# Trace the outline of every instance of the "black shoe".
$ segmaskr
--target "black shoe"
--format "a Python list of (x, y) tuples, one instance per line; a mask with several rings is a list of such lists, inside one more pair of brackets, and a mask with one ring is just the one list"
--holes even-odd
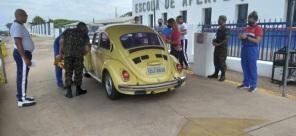
[(256, 88), (252, 87), (250, 87), (248, 91), (254, 93), (252, 92), (256, 92)]
[(73, 97), (71, 88), (68, 88), (66, 91), (65, 97), (70, 98), (72, 98)]
[(236, 87), (239, 89), (248, 89), (250, 88), (242, 84)]
[(65, 89), (67, 88), (63, 85), (58, 85), (57, 87), (61, 89)]
[(221, 76), (219, 80), (220, 81), (222, 82), (225, 81), (226, 77), (225, 79), (225, 76)]
[(218, 78), (218, 74), (211, 74), (213, 75), (209, 75), (208, 78)]
[(87, 93), (87, 90), (84, 90), (80, 87), (82, 86), (77, 86), (76, 91), (76, 96), (82, 95)]
[(215, 70), (213, 74), (208, 76), (208, 78), (216, 78), (217, 79), (218, 78), (219, 70), (220, 69), (215, 68)]

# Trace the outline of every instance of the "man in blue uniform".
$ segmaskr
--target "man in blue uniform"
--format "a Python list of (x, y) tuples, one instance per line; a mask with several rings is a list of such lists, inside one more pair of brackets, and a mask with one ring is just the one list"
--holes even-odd
[[(63, 80), (62, 77), (63, 71), (62, 73), (62, 68), (61, 68), (57, 66), (55, 66), (55, 73), (57, 86), (60, 88), (63, 88), (64, 86)], [(54, 51), (54, 58), (55, 58), (59, 55), (60, 51), (60, 40), (63, 34), (63, 33), (61, 34), (55, 39), (53, 47)]]
[(263, 35), (263, 31), (261, 27), (255, 23), (258, 21), (258, 17), (257, 12), (253, 11), (248, 17), (248, 26), (245, 30), (243, 34), (240, 35), (240, 39), (242, 40), (241, 57), (241, 64), (244, 76), (244, 78), (243, 83), (237, 88), (248, 88), (250, 93), (256, 91), (257, 83), (257, 60), (259, 56), (259, 44), (261, 40)]

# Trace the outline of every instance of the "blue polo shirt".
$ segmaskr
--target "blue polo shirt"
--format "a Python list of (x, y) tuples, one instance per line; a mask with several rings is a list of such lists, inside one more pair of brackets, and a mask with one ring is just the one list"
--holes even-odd
[(172, 30), (173, 29), (167, 27), (163, 29), (162, 33), (166, 38), (167, 36), (167, 38), (171, 36)]
[(54, 52), (55, 56), (59, 54), (60, 47), (60, 43), (59, 42), (65, 31), (61, 33), (54, 41)]

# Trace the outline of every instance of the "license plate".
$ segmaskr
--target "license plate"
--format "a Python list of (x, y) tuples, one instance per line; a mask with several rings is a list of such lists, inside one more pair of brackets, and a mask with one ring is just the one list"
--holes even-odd
[(165, 71), (165, 67), (158, 66), (156, 67), (148, 67), (147, 69), (147, 73), (150, 74), (164, 73)]

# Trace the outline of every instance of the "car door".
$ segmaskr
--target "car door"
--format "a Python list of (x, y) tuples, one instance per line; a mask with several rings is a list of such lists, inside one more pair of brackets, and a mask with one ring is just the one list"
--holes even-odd
[(97, 56), (99, 48), (100, 37), (100, 33), (99, 32), (94, 34), (91, 48), (91, 59), (92, 63), (93, 69), (92, 73), (93, 71), (97, 76), (98, 74), (98, 60)]
[(100, 33), (100, 40), (99, 47), (96, 54), (97, 61), (98, 77), (100, 78), (102, 77), (102, 73), (104, 62), (110, 58), (110, 54), (111, 44), (110, 40), (108, 36), (105, 32), (101, 32), (103, 33)]

